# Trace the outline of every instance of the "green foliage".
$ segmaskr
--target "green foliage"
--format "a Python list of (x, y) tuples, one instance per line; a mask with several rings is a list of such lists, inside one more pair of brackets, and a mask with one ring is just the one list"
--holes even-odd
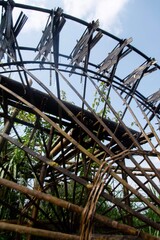
[[(57, 180), (56, 176), (56, 171), (52, 172), (50, 167), (46, 167), (44, 177), (40, 185), (40, 177), (42, 173), (42, 168), (44, 165), (35, 158), (27, 154), (20, 148), (9, 142), (6, 142), (1, 152), (0, 159), (0, 177), (14, 181), (25, 186), (38, 189), (57, 197), (74, 203), (78, 205), (85, 206), (90, 191), (81, 184), (74, 181), (66, 177), (62, 174)], [(36, 203), (39, 209), (37, 216), (38, 221), (46, 221), (64, 223), (60, 228), (66, 227), (65, 231), (74, 231), (76, 221), (79, 221), (79, 217), (73, 215), (73, 213), (68, 213), (68, 211), (44, 201), (34, 203), (27, 197), (19, 192), (5, 187), (1, 187), (0, 192), (1, 205), (0, 208), (0, 219), (17, 220), (21, 220), (21, 214), (19, 210), (29, 215), (31, 215)], [(16, 117), (17, 118), (30, 124), (25, 126), (18, 123), (13, 124), (20, 136), (16, 136), (15, 132), (12, 130), (10, 134), (12, 136), (23, 144), (42, 156), (46, 156), (47, 144), (49, 141), (51, 127), (49, 123), (34, 114), (23, 111), (19, 111)], [(93, 109), (102, 117), (109, 118), (110, 110), (106, 103), (111, 101), (107, 97), (108, 90), (105, 83), (100, 83), (99, 87), (102, 95), (96, 92), (94, 101), (92, 105)], [(100, 197), (97, 204), (97, 212), (113, 219), (126, 219), (126, 212), (110, 203), (104, 197)], [(77, 170), (77, 175), (85, 179), (90, 183), (93, 179), (98, 169), (98, 164), (93, 162), (89, 163), (84, 161), (82, 154), (79, 154), (79, 161), (82, 163)], [(151, 210), (149, 209), (145, 211), (145, 215), (157, 222), (159, 221), (158, 216)], [(154, 229), (148, 226), (145, 226), (144, 230), (156, 236), (160, 236), (160, 231)], [(0, 232), (0, 239), (14, 239), (15, 234)], [(143, 226), (143, 222), (134, 217), (132, 217), (133, 225), (139, 228)], [(112, 195), (112, 183), (104, 187), (104, 191)], [(70, 223), (73, 219), (73, 216), (75, 225), (71, 227), (65, 226), (66, 218)], [(53, 131), (52, 144), (54, 144), (59, 136)], [(115, 196), (121, 198), (122, 196), (122, 188), (115, 193)], [(61, 91), (62, 100), (66, 100), (66, 93)], [(2, 118), (0, 122), (1, 130), (3, 127), (4, 121)], [(13, 109), (9, 107), (9, 115), (12, 115)], [(94, 147), (91, 147), (87, 150), (92, 153)], [(122, 112), (120, 111), (117, 116), (122, 117)], [(84, 137), (85, 144), (89, 139)], [(24, 217), (24, 221), (29, 221), (28, 219)], [(105, 95), (107, 99), (103, 99)], [(117, 117), (113, 120), (117, 121)], [(69, 166), (65, 165), (64, 168)]]
[(96, 91), (94, 95), (94, 100), (92, 104), (92, 109), (100, 116), (105, 118), (108, 117), (109, 112), (110, 114), (110, 110), (105, 103), (110, 102), (110, 100), (107, 95), (108, 91), (107, 84), (104, 82), (100, 82), (99, 87), (99, 92), (100, 90), (101, 94), (96, 90)]
[(18, 118), (25, 121), (30, 123), (34, 123), (36, 120), (36, 115), (22, 110), (20, 111), (19, 112), (17, 116), (17, 118)]

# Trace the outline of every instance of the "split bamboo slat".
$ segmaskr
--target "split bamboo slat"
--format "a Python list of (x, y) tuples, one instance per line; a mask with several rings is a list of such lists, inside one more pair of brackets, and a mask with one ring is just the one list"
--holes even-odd
[[(0, 239), (31, 240), (41, 239), (74, 240), (156, 240), (160, 239), (160, 101), (160, 91), (144, 84), (146, 78), (158, 79), (160, 67), (154, 58), (150, 58), (132, 45), (132, 38), (120, 39), (100, 28), (98, 20), (90, 23), (66, 14), (59, 8), (52, 10), (17, 3), (12, 0), (0, 1), (1, 14), (0, 29)], [(29, 23), (27, 13), (40, 14), (44, 21), (37, 36), (27, 38), (23, 29)], [(104, 41), (113, 42), (104, 55)], [(141, 90), (143, 86), (151, 89), (150, 95)], [(71, 33), (70, 29), (75, 29), (75, 34)], [(129, 63), (134, 67), (131, 71)]]

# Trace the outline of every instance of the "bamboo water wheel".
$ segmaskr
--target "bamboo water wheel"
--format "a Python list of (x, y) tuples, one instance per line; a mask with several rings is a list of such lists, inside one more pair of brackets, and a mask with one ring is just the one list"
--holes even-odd
[[(0, 150), (0, 239), (77, 239), (159, 239), (160, 233), (160, 144), (159, 132), (160, 128), (160, 90), (158, 90), (159, 73), (160, 68), (155, 59), (149, 57), (131, 45), (132, 39), (120, 39), (99, 28), (98, 20), (88, 23), (66, 14), (60, 8), (52, 10), (19, 4), (9, 0), (0, 2), (1, 10), (0, 37)], [(30, 24), (29, 16), (39, 14), (44, 21), (38, 34), (33, 34), (24, 39), (25, 30)], [(157, 91), (150, 92), (156, 84)]]

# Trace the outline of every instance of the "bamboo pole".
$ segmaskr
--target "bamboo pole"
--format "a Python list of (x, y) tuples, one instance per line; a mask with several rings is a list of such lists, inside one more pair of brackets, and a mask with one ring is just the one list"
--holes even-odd
[[(77, 205), (58, 198), (50, 195), (51, 194), (46, 194), (38, 191), (36, 190), (32, 190), (24, 186), (22, 186), (14, 182), (4, 179), (0, 178), (0, 184), (12, 189), (14, 189), (24, 194), (32, 196), (37, 198), (38, 199), (46, 201), (58, 206), (69, 210), (75, 212), (79, 214), (82, 214), (83, 210), (83, 208)], [(125, 224), (122, 224), (107, 217), (99, 214), (95, 214), (94, 219), (102, 223), (108, 227), (110, 227), (118, 230), (126, 234), (127, 234), (140, 237), (144, 240), (160, 240), (160, 238), (158, 238), (147, 233), (139, 231), (139, 230), (133, 227), (129, 226)]]
[[(9, 121), (8, 119), (7, 119), (3, 129), (3, 133), (9, 134), (13, 125), (14, 122), (13, 121), (14, 118), (18, 115), (19, 111), (19, 109), (15, 108), (14, 107), (12, 115)], [(1, 151), (6, 141), (1, 135), (0, 138), (0, 151)]]
[[(25, 226), (14, 224), (3, 222), (1, 220), (0, 225), (0, 230), (11, 231), (23, 234), (30, 234), (34, 236), (38, 236), (42, 238), (52, 239), (59, 240), (80, 240), (80, 237), (77, 235), (51, 231), (41, 229), (33, 228)], [(135, 240), (135, 238), (134, 236), (126, 235), (108, 235), (94, 234), (91, 236), (91, 240), (131, 240)], [(142, 238), (138, 237), (137, 236), (136, 240), (142, 240)]]
[(79, 240), (79, 236), (67, 234), (59, 232), (55, 232), (46, 230), (38, 229), (30, 227), (14, 224), (12, 224), (4, 222), (0, 222), (0, 230), (4, 230), (12, 232), (21, 233), (19, 234), (24, 234), (28, 235), (29, 234), (35, 236), (43, 237), (49, 239), (66, 240)]

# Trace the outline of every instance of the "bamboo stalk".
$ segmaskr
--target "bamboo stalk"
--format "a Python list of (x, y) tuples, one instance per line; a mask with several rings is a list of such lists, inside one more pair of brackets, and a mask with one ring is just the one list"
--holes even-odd
[[(136, 216), (140, 219), (148, 224), (148, 225), (156, 227), (155, 226), (158, 224), (155, 222), (151, 221), (151, 219), (147, 218), (143, 215), (139, 215), (138, 212), (134, 211), (133, 210), (133, 209), (126, 207), (128, 206), (116, 201), (116, 205), (119, 206), (126, 211), (130, 213), (132, 213), (132, 215)], [(5, 138), (13, 143), (17, 146), (21, 148), (23, 148), (24, 151), (30, 154), (35, 157), (41, 161), (45, 162), (46, 163), (50, 160), (48, 159), (43, 156), (39, 155), (36, 153), (35, 153), (30, 149), (29, 149), (16, 141), (17, 140), (10, 139), (12, 138), (8, 136), (3, 134), (4, 138)], [(55, 165), (56, 166), (52, 166), (53, 168), (66, 175), (67, 176), (71, 177), (74, 180), (78, 182), (88, 188), (87, 183), (86, 181), (73, 174), (72, 174), (68, 171), (67, 170)], [(115, 199), (111, 198), (107, 198), (112, 196), (105, 197), (107, 196), (106, 193), (102, 193), (102, 195), (106, 195), (104, 197), (109, 200), (110, 199), (110, 201), (115, 203)], [(146, 198), (145, 197), (146, 201), (150, 202), (150, 200)], [(143, 202), (145, 200), (140, 199), (139, 200)], [(155, 228), (159, 228), (159, 224), (158, 226)], [(138, 193), (136, 190), (135, 191)]]
[[(72, 234), (66, 234), (64, 233), (51, 231), (34, 228), (29, 227), (15, 224), (8, 223), (1, 221), (0, 224), (0, 230), (18, 232), (16, 233), (26, 234), (30, 234), (34, 236), (38, 236), (42, 238), (52, 239), (59, 240), (80, 240), (80, 237), (76, 235)], [(94, 234), (91, 236), (91, 240), (131, 240), (135, 240), (135, 238), (134, 236), (126, 235), (108, 235)], [(136, 240), (142, 240), (142, 238), (138, 237), (137, 236)]]
[(99, 159), (98, 159), (92, 154), (83, 147), (75, 140), (64, 131), (54, 122), (49, 118), (42, 112), (32, 104), (27, 101), (19, 96), (2, 85), (0, 83), (0, 88), (4, 89), (7, 92), (15, 97), (19, 100), (21, 101), (29, 107), (35, 112), (38, 114), (45, 120), (49, 123), (50, 123), (52, 127), (53, 127), (65, 138), (69, 140), (69, 142), (73, 143), (78, 149), (90, 158), (95, 162), (100, 165), (100, 163)]
[[(3, 129), (3, 133), (5, 133), (9, 134), (13, 125), (14, 122), (13, 121), (14, 118), (18, 115), (19, 111), (19, 109), (15, 108), (14, 107), (13, 112), (11, 117), (8, 121), (8, 118), (5, 124)], [(1, 136), (0, 137), (0, 151), (1, 151), (4, 145), (6, 140)]]
[[(12, 189), (14, 189), (24, 194), (29, 195), (30, 195), (37, 198), (38, 199), (46, 201), (51, 203), (55, 205), (69, 210), (77, 213), (80, 214), (83, 212), (83, 208), (77, 205), (58, 198), (50, 195), (51, 194), (46, 194), (38, 191), (36, 190), (32, 190), (26, 187), (20, 185), (14, 182), (4, 179), (0, 178), (0, 184)], [(108, 227), (110, 227), (118, 230), (126, 234), (129, 234), (134, 236), (138, 236), (142, 237), (143, 240), (160, 240), (160, 238), (158, 238), (147, 233), (139, 231), (139, 230), (133, 227), (129, 226), (125, 224), (122, 224), (107, 217), (99, 214), (95, 214), (94, 219), (102, 223)], [(0, 225), (1, 227), (1, 223)]]
[(0, 229), (3, 230), (15, 232), (22, 234), (29, 234), (35, 236), (43, 237), (49, 239), (66, 240), (79, 240), (79, 236), (67, 234), (59, 232), (55, 232), (46, 230), (38, 229), (30, 227), (22, 226), (23, 225), (12, 224), (4, 222), (0, 222)]

